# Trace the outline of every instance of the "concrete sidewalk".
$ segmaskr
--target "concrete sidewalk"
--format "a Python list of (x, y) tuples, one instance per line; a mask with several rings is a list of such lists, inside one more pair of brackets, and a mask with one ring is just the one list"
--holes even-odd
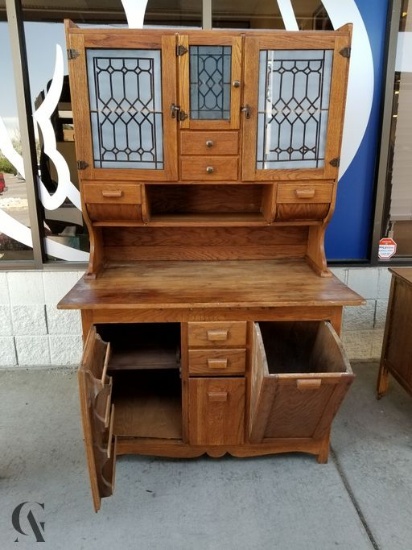
[[(45, 522), (43, 535), (46, 543), (40, 548), (80, 550), (108, 549), (171, 550), (330, 550), (338, 548), (345, 550), (409, 550), (412, 546), (412, 400), (392, 379), (389, 394), (378, 402), (375, 397), (377, 364), (353, 365), (357, 377), (333, 425), (331, 455), (328, 465), (319, 465), (314, 457), (302, 455), (281, 455), (251, 459), (215, 459), (173, 460), (134, 456), (119, 458), (117, 465), (115, 495), (102, 501), (102, 509), (97, 515), (93, 511), (80, 424), (76, 373), (58, 370), (20, 370), (0, 371), (0, 548), (16, 548), (16, 539), (29, 549), (36, 541), (33, 529), (40, 520)], [(12, 521), (13, 511), (23, 502), (29, 502), (15, 513), (15, 523), (25, 535), (17, 532)], [(35, 520), (30, 524), (28, 516), (31, 509)]]

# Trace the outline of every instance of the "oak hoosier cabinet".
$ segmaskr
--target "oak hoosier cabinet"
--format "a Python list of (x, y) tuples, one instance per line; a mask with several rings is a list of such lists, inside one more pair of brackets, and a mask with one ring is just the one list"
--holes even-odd
[(112, 495), (116, 455), (131, 453), (174, 457), (221, 456), (227, 453), (240, 457), (286, 452), (306, 452), (316, 455), (319, 462), (327, 462), (331, 423), (354, 376), (339, 339), (343, 306), (361, 304), (363, 300), (328, 271), (323, 245), (325, 229), (334, 211), (351, 38), (351, 25), (331, 32), (146, 30), (80, 29), (67, 21), (66, 26), (76, 147), (84, 217), (89, 229), (91, 250), (87, 273), (62, 300), (58, 307), (81, 310), (85, 347), (79, 374), (83, 426), (94, 504), (97, 511), (102, 497)]

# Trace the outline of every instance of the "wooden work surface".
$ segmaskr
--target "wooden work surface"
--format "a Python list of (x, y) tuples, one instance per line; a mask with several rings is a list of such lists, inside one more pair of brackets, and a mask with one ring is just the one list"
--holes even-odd
[(335, 277), (318, 277), (305, 262), (297, 260), (260, 261), (217, 261), (213, 262), (175, 261), (146, 261), (131, 263), (114, 263), (101, 272), (97, 278), (91, 279), (82, 278), (57, 306), (63, 309), (97, 309), (200, 308), (238, 308), (360, 305), (365, 301)]
[(388, 270), (396, 276), (404, 280), (406, 281), (404, 282), (412, 283), (412, 267), (409, 267), (405, 268), (391, 268)]

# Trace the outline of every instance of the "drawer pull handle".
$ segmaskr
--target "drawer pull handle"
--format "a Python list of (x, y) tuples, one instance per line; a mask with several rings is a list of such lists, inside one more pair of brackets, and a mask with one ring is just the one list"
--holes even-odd
[(123, 195), (123, 191), (121, 190), (116, 190), (112, 191), (106, 190), (102, 190), (102, 196), (106, 198), (121, 198)]
[(295, 194), (297, 198), (302, 199), (309, 199), (314, 198), (315, 194), (315, 189), (295, 189)]
[(207, 339), (210, 341), (224, 341), (228, 339), (228, 330), (208, 330), (207, 333)]
[(207, 393), (209, 401), (212, 402), (226, 402), (228, 398), (228, 393), (224, 391), (218, 392), (220, 391), (216, 391), (214, 392), (209, 392)]
[(214, 171), (214, 167), (212, 166), (207, 166), (206, 169), (206, 173), (208, 174), (212, 174)]
[(297, 388), (299, 391), (312, 390), (316, 390), (320, 388), (321, 384), (321, 379), (298, 379), (297, 382)]
[(227, 358), (223, 359), (210, 359), (210, 357), (207, 361), (208, 367), (210, 369), (226, 369), (228, 366), (228, 360)]
[(206, 147), (211, 148), (214, 144), (213, 140), (206, 140), (205, 145), (206, 143)]

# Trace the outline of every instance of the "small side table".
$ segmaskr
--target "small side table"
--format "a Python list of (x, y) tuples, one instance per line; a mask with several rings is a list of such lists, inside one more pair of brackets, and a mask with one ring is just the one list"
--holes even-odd
[(382, 351), (377, 386), (377, 396), (379, 400), (388, 391), (389, 379), (389, 372), (411, 396), (412, 394), (412, 268), (391, 268), (392, 278)]

